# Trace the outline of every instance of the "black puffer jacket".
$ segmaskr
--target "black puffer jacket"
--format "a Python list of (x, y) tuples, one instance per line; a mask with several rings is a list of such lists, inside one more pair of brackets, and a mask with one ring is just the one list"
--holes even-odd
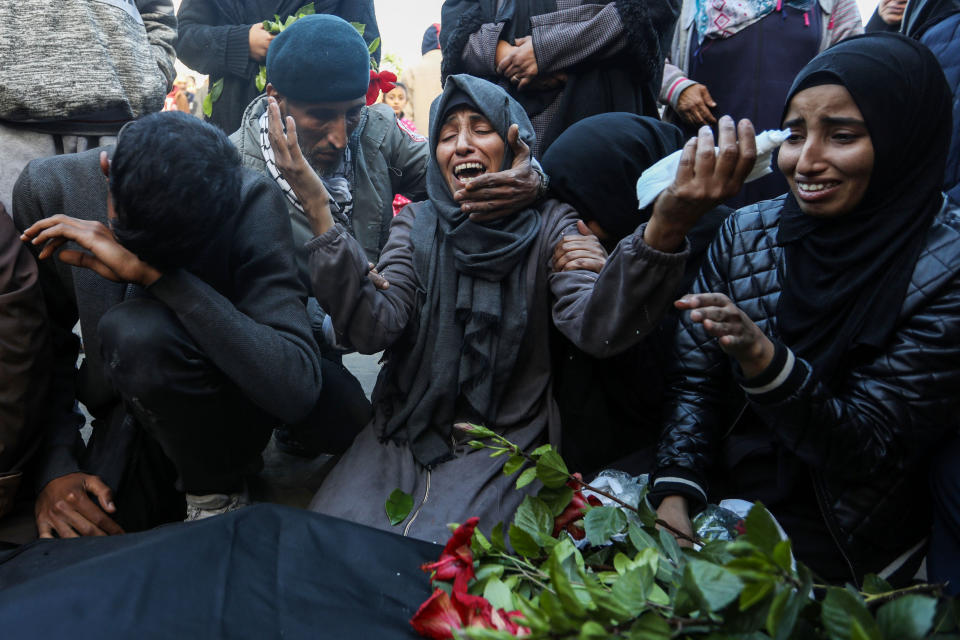
[[(930, 513), (926, 474), (932, 448), (957, 429), (960, 412), (960, 207), (947, 203), (932, 225), (909, 284), (896, 333), (883, 353), (873, 353), (859, 359), (831, 389), (814, 377), (809, 364), (778, 343), (778, 355), (767, 371), (751, 381), (738, 378), (738, 369), (700, 325), (691, 323), (686, 313), (677, 329), (673, 394), (657, 453), (654, 495), (682, 494), (699, 502), (727, 497), (712, 495), (707, 480), (718, 470), (718, 455), (727, 437), (742, 430), (736, 418), (750, 412), (782, 448), (809, 469), (820, 511), (858, 581), (868, 572), (880, 572), (928, 534)], [(692, 291), (724, 293), (777, 343), (776, 309), (785, 269), (783, 248), (777, 244), (777, 230), (784, 197), (744, 208), (726, 220), (709, 252)]]

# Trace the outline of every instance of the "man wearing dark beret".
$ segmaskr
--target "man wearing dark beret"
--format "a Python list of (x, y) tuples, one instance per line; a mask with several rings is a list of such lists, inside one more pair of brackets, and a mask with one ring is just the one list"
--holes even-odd
[[(402, 194), (414, 201), (426, 199), (426, 166), (430, 155), (426, 139), (400, 124), (389, 106), (365, 104), (371, 77), (369, 53), (362, 37), (349, 23), (333, 15), (314, 15), (300, 18), (273, 40), (266, 57), (267, 77), (266, 94), (255, 99), (245, 110), (240, 128), (229, 137), (239, 150), (244, 165), (271, 177), (285, 194), (296, 246), (298, 271), (306, 287), (310, 286), (305, 245), (313, 236), (304, 210), (329, 204), (336, 219), (356, 237), (373, 267), (389, 234), (394, 194)], [(532, 164), (529, 149), (517, 139), (513, 169), (480, 176), (457, 196), (464, 210), (482, 221), (522, 210), (545, 191), (545, 177)], [(358, 381), (342, 366), (330, 320), (311, 297), (307, 307), (324, 359), (324, 396), (330, 395), (330, 412), (356, 417), (352, 424), (334, 425), (338, 431), (357, 433), (369, 418), (370, 406)], [(311, 435), (280, 430), (277, 434), (278, 444), (285, 451), (307, 455), (318, 453), (309, 443)], [(307, 173), (313, 170), (321, 179), (323, 188), (319, 194), (312, 187), (317, 181)], [(318, 404), (318, 422), (324, 405), (323, 396)]]

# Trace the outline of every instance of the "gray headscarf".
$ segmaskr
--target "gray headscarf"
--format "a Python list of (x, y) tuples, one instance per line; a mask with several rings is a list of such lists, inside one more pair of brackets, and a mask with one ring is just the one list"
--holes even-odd
[(456, 203), (436, 158), (436, 141), (451, 97), (460, 101), (465, 95), (490, 122), (506, 146), (503, 169), (511, 166), (514, 157), (506, 140), (509, 127), (517, 123), (521, 139), (532, 146), (535, 136), (526, 112), (504, 90), (487, 81), (467, 75), (449, 76), (444, 91), (431, 107), (431, 161), (426, 172), (429, 201), (418, 205), (412, 236), (415, 268), (425, 292), (415, 344), (403, 356), (403, 370), (417, 372), (404, 398), (396, 398), (383, 437), (408, 443), (416, 459), (426, 467), (446, 460), (452, 452), (452, 424), (455, 419), (468, 419), (494, 425), (501, 396), (512, 372), (528, 321), (524, 272), (525, 259), (541, 227), (540, 212), (531, 208), (489, 223), (472, 223)]

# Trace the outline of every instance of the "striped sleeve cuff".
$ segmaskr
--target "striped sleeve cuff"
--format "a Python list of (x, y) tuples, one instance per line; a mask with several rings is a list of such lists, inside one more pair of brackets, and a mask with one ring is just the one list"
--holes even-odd
[(665, 497), (673, 495), (680, 495), (687, 498), (691, 514), (701, 511), (707, 505), (707, 494), (705, 488), (698, 482), (691, 478), (692, 474), (687, 470), (677, 467), (670, 467), (658, 471), (654, 477), (647, 496), (652, 508), (657, 508)]
[(807, 365), (801, 360), (797, 358), (793, 352), (781, 342), (775, 341), (775, 352), (772, 360), (765, 370), (756, 376), (749, 378), (744, 377), (739, 367), (735, 367), (735, 372), (738, 382), (751, 401), (762, 404), (772, 404), (783, 401), (797, 391), (801, 386), (806, 376)]

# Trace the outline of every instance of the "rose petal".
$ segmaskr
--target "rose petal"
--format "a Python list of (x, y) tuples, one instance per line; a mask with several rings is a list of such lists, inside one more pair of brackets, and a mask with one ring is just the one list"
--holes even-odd
[(449, 595), (441, 589), (437, 589), (420, 607), (411, 619), (410, 622), (414, 629), (422, 636), (436, 640), (447, 640), (453, 638), (453, 630), (462, 628), (462, 620)]

